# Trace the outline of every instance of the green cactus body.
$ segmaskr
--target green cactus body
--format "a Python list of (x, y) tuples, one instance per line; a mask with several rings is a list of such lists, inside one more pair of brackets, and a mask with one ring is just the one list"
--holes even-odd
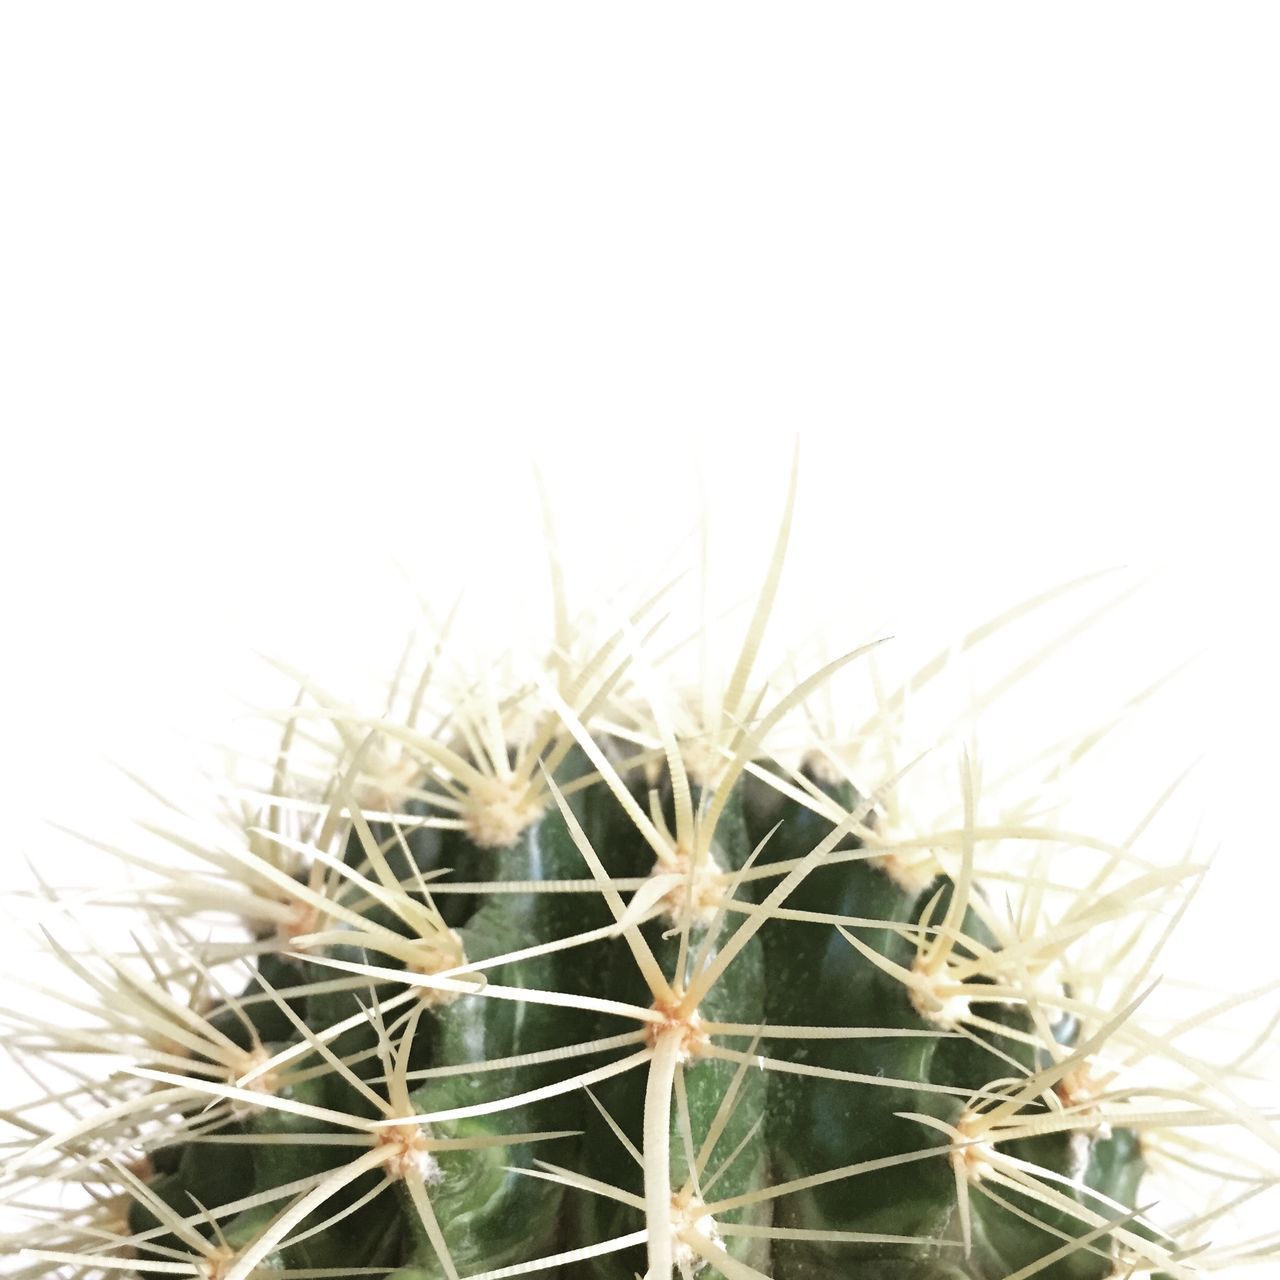
[[(520, 1144), (441, 1154), (433, 1199), (454, 1264), (463, 1275), (515, 1264), (546, 1253), (555, 1239), (563, 1188), (510, 1170), (531, 1168), (531, 1146)], [(584, 1019), (576, 1010), (465, 994), (440, 1010), (434, 1067), (449, 1068), (544, 1052), (572, 1042)], [(460, 931), (467, 960), (477, 962), (575, 933), (572, 904), (554, 894), (499, 893), (485, 901)], [(420, 1112), (444, 1111), (498, 1101), (553, 1084), (555, 1068), (543, 1065), (449, 1075), (429, 1080), (409, 1095)], [(549, 813), (526, 830), (514, 847), (496, 853), (495, 880), (530, 882), (572, 879), (579, 875), (582, 860), (559, 814)], [(433, 1135), (444, 1138), (487, 1137), (513, 1132), (573, 1130), (577, 1107), (563, 1096), (481, 1116), (432, 1123)], [(502, 965), (493, 978), (505, 986), (563, 991), (582, 962), (575, 949)], [(422, 1277), (442, 1275), (433, 1246), (413, 1214), (409, 1215), (415, 1242), (409, 1262)]]
[[(671, 1108), (669, 1177), (674, 1201), (697, 1223), (700, 1204), (744, 1199), (703, 1226), (709, 1242), (751, 1273), (806, 1280), (839, 1274), (862, 1280), (999, 1280), (1086, 1233), (1079, 1217), (1004, 1189), (1006, 1208), (972, 1188), (968, 1253), (959, 1231), (955, 1165), (947, 1135), (914, 1117), (958, 1125), (966, 1104), (999, 1080), (1036, 1070), (1035, 1026), (1015, 1003), (991, 1002), (983, 1016), (1010, 1037), (964, 1035), (921, 1016), (903, 984), (853, 947), (833, 923), (772, 918), (739, 952), (698, 1006), (702, 1020), (741, 1028), (712, 1039), (739, 1057), (688, 1055)], [(606, 1243), (643, 1232), (644, 1169), (580, 1088), (485, 1114), (484, 1106), (543, 1088), (573, 1071), (546, 1059), (482, 1071), (483, 1064), (623, 1034), (634, 1022), (567, 1006), (455, 993), (417, 1014), (411, 1069), (425, 1075), (408, 1096), (433, 1140), (483, 1142), (431, 1156), (425, 1182), (449, 1259), (446, 1265), (405, 1187), (362, 1203), (380, 1175), (366, 1173), (301, 1222), (294, 1236), (258, 1262), (260, 1270), (387, 1266), (398, 1280), (432, 1280), (477, 1274)], [(610, 924), (600, 894), (497, 891), (497, 885), (582, 880), (587, 867), (563, 816), (552, 806), (506, 849), (480, 849), (463, 837), (419, 836), (406, 852), (380, 824), (370, 830), (405, 886), (448, 865), (453, 877), (495, 885), (489, 894), (443, 894), (470, 965)], [(150, 1190), (173, 1207), (232, 1200), (249, 1185), (263, 1190), (340, 1169), (351, 1152), (341, 1145), (308, 1145), (304, 1138), (342, 1130), (271, 1106), (267, 1104), (224, 1131), (264, 1139), (208, 1159), (197, 1143), (170, 1154)], [(953, 887), (944, 877), (923, 888), (901, 886), (848, 837), (784, 899), (786, 911), (874, 921), (853, 926), (867, 948), (907, 968), (915, 951), (909, 928), (945, 917)], [(343, 981), (323, 959), (402, 970), (355, 930), (307, 962), (267, 953), (260, 974), (317, 1033), (405, 990), (405, 983)], [(1143, 1165), (1135, 1134), (1060, 1132), (1010, 1142), (1009, 1154), (1058, 1176), (1064, 1195), (1097, 1211), (1088, 1190), (1131, 1209)], [(499, 964), (485, 975), (505, 987), (594, 996), (644, 1006), (650, 997), (630, 950), (616, 937)], [(760, 806), (740, 782), (720, 816), (711, 852), (727, 874), (744, 867), (754, 845), (764, 839), (756, 870), (804, 858), (831, 829), (831, 820), (790, 798)], [(570, 808), (609, 873), (626, 878), (652, 859), (599, 784), (577, 792)], [(723, 910), (681, 939), (672, 918), (657, 917), (640, 930), (662, 973), (679, 984), (678, 963), (713, 962), (739, 926), (740, 916)], [(634, 1151), (643, 1149), (646, 1073), (642, 1065), (600, 1081), (593, 1094)], [(280, 1091), (280, 1097), (354, 1115), (377, 1116), (351, 1081), (318, 1069)], [(329, 1046), (375, 1088), (390, 1063), (377, 1023), (361, 1019)], [(646, 1266), (642, 1244), (561, 1265), (562, 1280), (627, 1280)], [(1111, 1273), (1108, 1241), (1042, 1267), (1046, 1280), (1100, 1280)], [(536, 1157), (618, 1191), (621, 1199), (590, 1193), (537, 1174)], [(258, 1004), (253, 1028), (277, 1050), (290, 1019), (274, 1002)], [(264, 1204), (229, 1221), (227, 1240), (252, 1240), (277, 1210)], [(755, 1200), (754, 1192), (862, 1162), (872, 1169)], [(787, 1027), (860, 1027), (858, 1039), (795, 1038)], [(341, 893), (387, 929), (399, 922), (352, 885)], [(970, 947), (995, 948), (995, 940), (970, 910), (960, 929)], [(738, 898), (763, 904), (782, 872), (739, 885)], [(847, 812), (862, 803), (850, 786), (824, 786), (808, 783)], [(154, 1232), (160, 1220), (138, 1202), (130, 1229)], [(491, 1141), (506, 1134), (567, 1133), (549, 1143)], [(681, 1265), (711, 1278), (723, 1273), (688, 1254)], [(560, 780), (583, 776), (587, 762), (575, 751)], [(740, 1064), (752, 1044), (773, 1070)], [(369, 873), (353, 841), (346, 860)], [(304, 1140), (275, 1145), (274, 1134)]]
[[(698, 1204), (711, 1198), (736, 1197), (766, 1184), (768, 1171), (764, 1081), (758, 1070), (740, 1075), (734, 1062), (691, 1056), (680, 1068), (684, 1102), (673, 1107), (669, 1123), (670, 1179), (674, 1194), (687, 1213), (696, 1217)], [(752, 1025), (763, 1024), (765, 981), (762, 945), (758, 937), (742, 951), (727, 974), (698, 1006), (703, 1020)], [(641, 1197), (644, 1191), (641, 1167), (605, 1121), (588, 1113), (582, 1167), (593, 1178)], [(636, 1151), (642, 1148), (646, 1081), (643, 1072), (632, 1072), (605, 1083), (597, 1093), (599, 1101)], [(625, 1235), (643, 1226), (643, 1215), (635, 1208), (595, 1196), (584, 1204), (575, 1238), (580, 1245)], [(751, 852), (738, 795), (732, 797), (717, 827), (713, 856), (725, 868), (740, 869)], [(643, 933), (660, 968), (670, 978), (676, 978), (682, 950), (669, 919), (645, 925)], [(644, 1270), (644, 1251), (639, 1246), (593, 1261), (580, 1274), (605, 1280), (624, 1280)], [(648, 992), (629, 954), (615, 948), (611, 958), (610, 987), (618, 997), (642, 1003)], [(688, 962), (705, 947), (705, 960), (710, 964), (733, 933), (733, 921), (725, 918), (691, 930), (685, 952)], [(724, 1245), (730, 1256), (756, 1268), (767, 1263), (767, 1241), (751, 1236), (731, 1236)], [(770, 1204), (766, 1201), (751, 1211), (733, 1210), (724, 1221), (759, 1227), (768, 1224)], [(602, 1035), (621, 1029), (617, 1018), (601, 1022)], [(734, 1038), (735, 1047), (746, 1048), (746, 1041)], [(716, 1135), (710, 1148), (705, 1147), (714, 1128)], [(695, 788), (693, 804), (702, 799)]]
[[(946, 1148), (947, 1138), (903, 1114), (929, 1115), (954, 1125), (960, 1123), (967, 1097), (1020, 1070), (1029, 1076), (1035, 1067), (1034, 1025), (1023, 1009), (1003, 1002), (977, 1006), (986, 1018), (1027, 1040), (986, 1036), (989, 1048), (921, 1016), (903, 985), (854, 948), (830, 925), (778, 920), (767, 931), (772, 1021), (885, 1029), (892, 1038), (771, 1041), (770, 1052), (783, 1060), (902, 1083), (867, 1083), (780, 1074), (772, 1075), (769, 1099), (777, 1180), (783, 1182), (845, 1165)], [(780, 1240), (773, 1249), (776, 1280), (816, 1280), (838, 1265), (851, 1275), (910, 1274), (924, 1280), (996, 1280), (1032, 1265), (1062, 1243), (1085, 1234), (1078, 1221), (1021, 1199), (1022, 1216), (976, 1193), (971, 1196), (972, 1242), (966, 1258), (957, 1258), (956, 1181), (948, 1160), (928, 1157), (815, 1186), (780, 1199), (778, 1222), (788, 1227), (922, 1238), (904, 1243), (811, 1243)], [(868, 859), (821, 868), (810, 874), (785, 905), (796, 910), (918, 925), (923, 905), (939, 892), (932, 919), (944, 916), (952, 885), (940, 880), (923, 889), (905, 888)], [(1103, 1138), (1062, 1133), (1010, 1143), (1008, 1153), (1063, 1177), (1074, 1200), (1087, 1202), (1087, 1187), (1131, 1209), (1143, 1164), (1135, 1133), (1122, 1130)], [(831, 827), (808, 809), (788, 800), (767, 857), (774, 861), (803, 856)], [(1038, 1272), (1050, 1280), (1098, 1280), (1113, 1273), (1105, 1239), (1095, 1252), (1077, 1251)], [(916, 949), (898, 930), (880, 925), (859, 930), (866, 946), (907, 969)], [(994, 950), (996, 941), (970, 911), (961, 925), (965, 939)], [(842, 808), (854, 809), (861, 801), (848, 785), (829, 789)], [(955, 1092), (928, 1092), (930, 1083)]]

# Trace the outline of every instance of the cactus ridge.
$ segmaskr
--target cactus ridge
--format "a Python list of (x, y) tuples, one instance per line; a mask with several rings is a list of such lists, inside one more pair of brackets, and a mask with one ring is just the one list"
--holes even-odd
[[(898, 797), (915, 764), (868, 755), (943, 664), (926, 664), (850, 739), (818, 731), (811, 704), (825, 682), (869, 656), (855, 649), (779, 696), (753, 676), (785, 549), (789, 507), (776, 554), (729, 676), (684, 704), (666, 694), (650, 649), (654, 598), (583, 653), (561, 603), (554, 657), (530, 679), (503, 687), (481, 670), (431, 729), (423, 727), (433, 675), (397, 683), (383, 715), (364, 715), (302, 677), (266, 781), (215, 836), (175, 813), (149, 828), (173, 859), (99, 845), (145, 876), (149, 931), (133, 952), (48, 940), (80, 986), (74, 1029), (17, 1011), (6, 1016), (11, 1050), (63, 1079), (43, 1101), (57, 1123), (22, 1105), (4, 1113), (15, 1132), (0, 1194), (32, 1215), (12, 1244), (17, 1276), (390, 1277), (394, 1280), (769, 1278), (773, 1280), (1085, 1280), (1202, 1276), (1246, 1257), (1274, 1257), (1274, 1241), (1204, 1245), (1233, 1203), (1270, 1186), (1280, 1135), (1241, 1092), (1250, 1052), (1217, 1071), (1178, 1047), (1201, 1015), (1158, 1033), (1141, 1024), (1160, 946), (1202, 871), (1191, 856), (1162, 866), (1123, 843), (1084, 838), (1014, 804), (994, 820), (975, 757), (952, 758), (952, 819), (912, 831)], [(1230, 1193), (1170, 1219), (1149, 1189), (1151, 1166), (1223, 1173)], [(1228, 1165), (1210, 1134), (1239, 1128), (1261, 1153)], [(774, 747), (777, 730), (802, 714), (811, 738), (790, 756)], [(967, 647), (1019, 619), (1038, 599), (965, 637)], [(75, 1065), (84, 1052), (113, 1058), (105, 1079)], [(1059, 876), (1064, 852), (1090, 869), (1078, 886)], [(241, 937), (209, 932), (217, 919), (237, 921)]]

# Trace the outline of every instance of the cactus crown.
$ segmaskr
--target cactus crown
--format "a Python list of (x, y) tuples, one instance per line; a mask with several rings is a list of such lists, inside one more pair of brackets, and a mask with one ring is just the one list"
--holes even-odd
[[(1055, 826), (1021, 773), (986, 780), (973, 749), (905, 759), (900, 738), (908, 703), (942, 672), (947, 654), (926, 664), (851, 731), (821, 725), (820, 699), (836, 675), (874, 665), (874, 643), (831, 660), (781, 694), (755, 670), (786, 548), (789, 502), (774, 557), (728, 674), (685, 696), (664, 681), (657, 596), (621, 617), (590, 645), (557, 594), (557, 636), (547, 663), (505, 686), (485, 667), (436, 705), (447, 640), (436, 635), (419, 669), (406, 663), (376, 715), (341, 702), (302, 677), (262, 782), (238, 788), (231, 820), (211, 829), (174, 813), (148, 829), (167, 857), (102, 845), (144, 878), (144, 887), (98, 895), (145, 909), (149, 930), (124, 949), (72, 944), (69, 906), (48, 941), (80, 989), (62, 997), (75, 1018), (8, 1013), (9, 1041), (49, 1093), (4, 1115), (12, 1130), (3, 1195), (29, 1218), (10, 1241), (17, 1276), (392, 1277), (396, 1280), (508, 1276), (906, 1280), (1061, 1280), (1196, 1276), (1277, 1254), (1273, 1239), (1238, 1244), (1217, 1235), (1236, 1205), (1271, 1184), (1280, 1134), (1245, 1095), (1255, 1043), (1210, 1064), (1183, 1046), (1226, 1003), (1155, 1026), (1143, 1021), (1160, 950), (1200, 877), (1196, 860), (1153, 861), (1133, 838), (1110, 843)], [(951, 788), (932, 814), (904, 799), (934, 765)], [(960, 641), (971, 648), (1075, 584), (1020, 606)], [(1179, 1206), (1180, 1176), (1216, 1176), (1221, 1190)], [(1092, 743), (1081, 738), (1037, 761), (1044, 777)], [(1154, 1205), (1152, 1165), (1174, 1191), (1174, 1206)], [(1229, 1158), (1218, 1147), (1227, 1125), (1245, 1139)], [(81, 1054), (107, 1055), (101, 1075), (76, 1065)]]

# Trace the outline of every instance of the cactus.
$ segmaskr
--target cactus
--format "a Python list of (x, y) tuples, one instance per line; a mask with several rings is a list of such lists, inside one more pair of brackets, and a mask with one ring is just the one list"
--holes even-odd
[[(992, 820), (975, 754), (951, 753), (956, 819), (912, 831), (898, 801), (914, 766), (869, 754), (942, 664), (927, 664), (854, 735), (819, 732), (789, 759), (774, 740), (831, 680), (871, 658), (867, 645), (824, 665), (780, 696), (752, 680), (786, 545), (791, 509), (731, 673), (687, 706), (670, 697), (652, 658), (657, 598), (619, 619), (593, 647), (571, 632), (562, 602), (552, 659), (503, 690), (481, 669), (434, 724), (427, 722), (440, 643), (415, 682), (400, 674), (384, 712), (367, 715), (300, 678), (269, 779), (214, 836), (173, 814), (150, 829), (171, 851), (166, 860), (101, 844), (145, 877), (149, 930), (132, 951), (48, 936), (76, 983), (74, 1028), (19, 1011), (8, 1014), (10, 1047), (38, 1065), (59, 1122), (17, 1106), (3, 1193), (31, 1215), (10, 1242), (20, 1276), (386, 1277), (401, 1280), (540, 1275), (562, 1280), (772, 1277), (776, 1280), (1099, 1280), (1114, 1276), (1183, 1278), (1277, 1253), (1273, 1241), (1203, 1243), (1236, 1200), (1268, 1185), (1280, 1135), (1240, 1092), (1250, 1057), (1211, 1067), (1179, 1047), (1200, 1016), (1157, 1033), (1141, 1022), (1157, 953), (1201, 871), (1191, 857), (1159, 865), (1133, 848), (1058, 829), (1017, 801)], [(1222, 1173), (1230, 1194), (1161, 1215), (1147, 1165)], [(1239, 1128), (1262, 1154), (1225, 1158), (1215, 1147), (1222, 1126)], [(965, 638), (966, 647), (1024, 616), (1033, 601)], [(75, 1066), (82, 1052), (109, 1055), (101, 1077)]]

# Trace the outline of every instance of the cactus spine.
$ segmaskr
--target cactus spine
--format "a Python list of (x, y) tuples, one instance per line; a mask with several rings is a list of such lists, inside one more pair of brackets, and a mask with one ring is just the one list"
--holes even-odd
[[(52, 944), (87, 991), (77, 1030), (10, 1014), (14, 1048), (45, 1063), (87, 1050), (115, 1055), (109, 1079), (68, 1071), (60, 1126), (26, 1123), (19, 1107), (4, 1193), (10, 1201), (87, 1190), (79, 1205), (37, 1214), (13, 1244), (21, 1276), (386, 1277), (417, 1280), (544, 1275), (562, 1280), (772, 1277), (776, 1280), (1101, 1280), (1105, 1277), (1192, 1277), (1236, 1255), (1197, 1249), (1218, 1208), (1198, 1205), (1182, 1229), (1147, 1212), (1146, 1154), (1168, 1133), (1189, 1164), (1222, 1165), (1199, 1134), (1234, 1123), (1273, 1158), (1280, 1142), (1269, 1117), (1249, 1108), (1230, 1083), (1139, 1027), (1150, 963), (1131, 964), (1119, 991), (1104, 980), (1114, 957), (1089, 952), (1117, 918), (1159, 930), (1198, 871), (1190, 862), (1158, 868), (1125, 846), (1085, 841), (1031, 821), (983, 822), (976, 762), (957, 764), (958, 823), (906, 837), (890, 823), (897, 775), (860, 776), (827, 740), (786, 764), (771, 750), (771, 736), (856, 650), (778, 697), (751, 682), (791, 514), (730, 678), (683, 724), (646, 655), (651, 605), (637, 610), (582, 659), (564, 641), (536, 680), (499, 696), (482, 677), (439, 724), (423, 727), (426, 675), (386, 715), (363, 715), (309, 686), (288, 714), (271, 782), (237, 828), (210, 839), (174, 823), (163, 832), (185, 869), (146, 862), (151, 930), (134, 956)], [(1096, 870), (1063, 910), (1047, 915), (1054, 861), (1075, 847), (1091, 855)], [(295, 757), (323, 728), (334, 736), (327, 771), (295, 770)], [(233, 910), (250, 941), (210, 941), (208, 922)], [(1181, 1081), (1142, 1083), (1145, 1062), (1179, 1068)], [(1001, 862), (1010, 844), (1036, 852)]]

